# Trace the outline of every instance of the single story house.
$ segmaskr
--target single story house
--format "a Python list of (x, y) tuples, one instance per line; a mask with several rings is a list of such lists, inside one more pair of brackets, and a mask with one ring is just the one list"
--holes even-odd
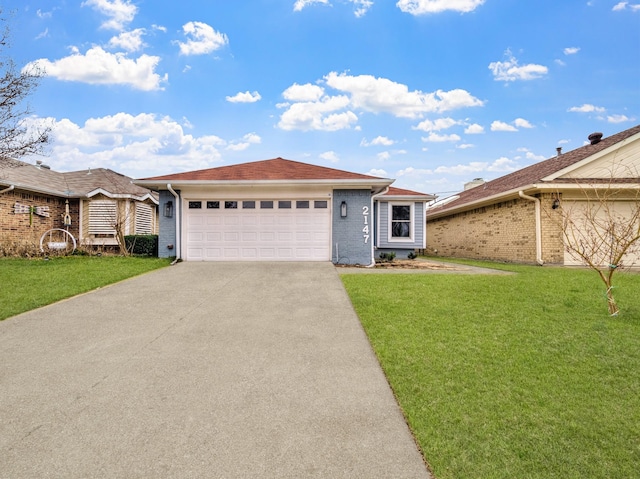
[(266, 160), (135, 180), (136, 184), (159, 192), (160, 208), (159, 257), (174, 257), (189, 261), (331, 261), (338, 264), (372, 265), (380, 251), (394, 251), (400, 257), (425, 246), (425, 206), (434, 196), (390, 187), (394, 180), (277, 158)]
[[(563, 154), (559, 147), (556, 156), (488, 182), (478, 179), (468, 183), (464, 191), (430, 205), (426, 214), (429, 233), (427, 248), (431, 253), (445, 256), (538, 264), (579, 265), (582, 261), (568, 251), (567, 244), (569, 240), (563, 232), (563, 218), (576, 214), (575, 221), (580, 222), (579, 213), (606, 197), (604, 205), (622, 218), (632, 218), (639, 207), (640, 195), (640, 125), (604, 138), (601, 132), (589, 135), (589, 144)], [(578, 222), (574, 238), (589, 235), (593, 225)], [(640, 254), (634, 250), (625, 257), (623, 263), (627, 265), (640, 263)]]
[(133, 184), (131, 178), (108, 169), (101, 168), (70, 172), (58, 172), (37, 160), (36, 165), (9, 158), (0, 158), (0, 244), (25, 244), (38, 245), (43, 232), (55, 228), (65, 229), (73, 235), (79, 245), (117, 246), (116, 226), (121, 229), (123, 234), (155, 234), (158, 230), (157, 194), (146, 188)]

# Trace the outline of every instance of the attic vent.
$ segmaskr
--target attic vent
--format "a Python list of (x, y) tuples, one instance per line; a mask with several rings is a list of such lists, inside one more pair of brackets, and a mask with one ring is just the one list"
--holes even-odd
[(482, 185), (486, 182), (483, 178), (476, 178), (464, 184), (464, 189), (465, 191)]
[(594, 145), (600, 142), (603, 136), (603, 133), (599, 132), (594, 132), (588, 136), (588, 140), (589, 140), (591, 145)]

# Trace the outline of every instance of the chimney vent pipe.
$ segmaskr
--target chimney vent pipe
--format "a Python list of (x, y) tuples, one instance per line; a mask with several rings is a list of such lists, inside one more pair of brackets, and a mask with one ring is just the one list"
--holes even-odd
[(588, 136), (588, 140), (589, 140), (591, 145), (594, 145), (600, 142), (603, 136), (603, 133), (599, 132), (594, 132)]

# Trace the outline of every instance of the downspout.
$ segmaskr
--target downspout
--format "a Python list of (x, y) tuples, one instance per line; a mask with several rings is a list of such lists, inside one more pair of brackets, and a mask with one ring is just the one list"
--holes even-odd
[[(371, 205), (370, 209), (371, 213), (371, 229), (372, 233), (370, 238), (371, 240), (371, 263), (367, 267), (371, 268), (375, 267), (375, 261), (374, 244), (378, 239), (378, 235), (379, 221), (377, 221), (378, 217), (374, 222), (374, 209), (375, 198), (376, 198), (385, 194), (389, 191), (389, 186), (386, 186), (381, 192), (376, 193), (371, 196)], [(373, 227), (375, 223), (375, 230)]]
[(536, 235), (536, 261), (539, 266), (544, 264), (542, 257), (542, 241), (541, 218), (541, 204), (540, 199), (532, 196), (526, 195), (521, 189), (518, 194), (521, 198), (535, 202), (535, 213)]
[(179, 196), (172, 187), (170, 183), (168, 183), (167, 186), (168, 191), (174, 196), (176, 205), (176, 241), (176, 259), (171, 263), (173, 264), (177, 263), (181, 258), (181, 234), (180, 211), (181, 213), (180, 205)]
[(11, 191), (15, 189), (15, 185), (10, 185), (9, 187), (3, 190), (0, 190), (0, 194), (6, 193)]

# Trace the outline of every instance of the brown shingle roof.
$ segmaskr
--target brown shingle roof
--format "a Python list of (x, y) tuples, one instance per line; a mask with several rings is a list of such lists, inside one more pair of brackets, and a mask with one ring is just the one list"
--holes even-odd
[(640, 125), (604, 138), (598, 143), (586, 145), (535, 164), (488, 182), (476, 187), (459, 193), (457, 199), (447, 202), (441, 206), (432, 207), (428, 210), (427, 217), (436, 214), (440, 215), (444, 212), (462, 207), (469, 203), (473, 203), (523, 187), (542, 182), (542, 179), (575, 164), (640, 132)]
[(193, 171), (141, 179), (138, 181), (165, 181), (169, 182), (186, 181), (249, 181), (272, 180), (378, 180), (382, 178), (309, 164), (280, 158)]
[(380, 196), (423, 196), (429, 199), (433, 198), (433, 195), (423, 193), (410, 190), (393, 187), (389, 187), (389, 190), (385, 194)]
[(70, 172), (58, 172), (42, 166), (38, 166), (10, 158), (0, 158), (0, 184), (9, 186), (14, 184), (17, 188), (49, 194), (56, 196), (76, 198), (83, 197), (99, 188), (112, 194), (119, 194), (137, 196), (141, 197), (151, 193), (148, 189), (132, 183), (132, 179), (109, 169), (100, 168), (96, 169)]

